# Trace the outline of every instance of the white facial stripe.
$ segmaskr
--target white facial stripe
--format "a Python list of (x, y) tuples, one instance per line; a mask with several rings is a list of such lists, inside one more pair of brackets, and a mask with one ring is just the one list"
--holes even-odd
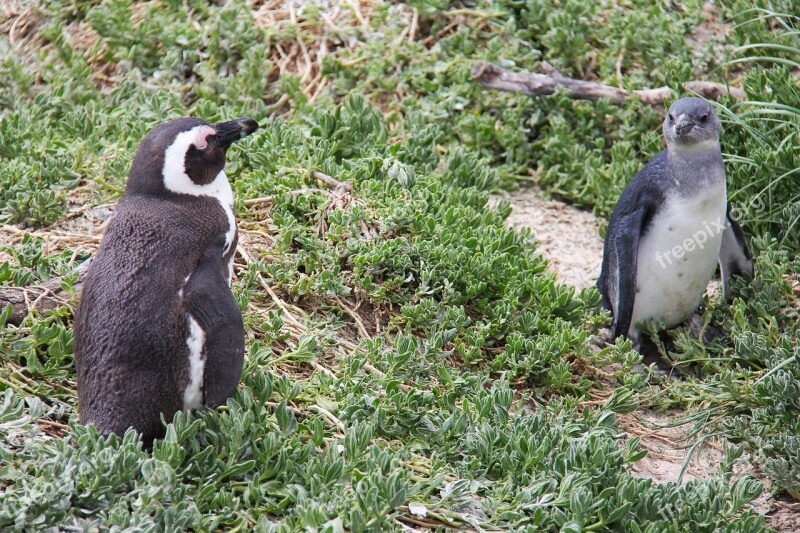
[(198, 408), (203, 405), (203, 390), (205, 358), (204, 348), (205, 340), (205, 334), (195, 319), (190, 315), (188, 315), (189, 335), (186, 342), (189, 353), (189, 382), (183, 396), (183, 406), (184, 410)]

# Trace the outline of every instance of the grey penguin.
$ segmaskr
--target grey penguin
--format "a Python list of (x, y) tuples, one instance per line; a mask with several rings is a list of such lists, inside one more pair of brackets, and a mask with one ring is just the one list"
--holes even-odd
[(720, 122), (711, 104), (702, 98), (690, 97), (676, 100), (669, 109), (663, 125), (663, 133), (667, 147), (642, 168), (624, 190), (612, 212), (605, 239), (601, 273), (597, 283), (604, 307), (613, 314), (612, 337), (626, 336), (637, 342), (639, 338), (638, 325), (649, 319), (659, 320), (669, 329), (689, 318), (699, 306), (719, 262), (725, 299), (731, 298), (730, 276), (754, 273), (753, 260), (742, 228), (732, 214), (727, 198), (725, 171), (719, 142)]
[(230, 288), (233, 258), (239, 236), (233, 212), (233, 191), (223, 169), (230, 144), (254, 132), (258, 126), (255, 120), (245, 118), (212, 124), (198, 118), (184, 117), (155, 126), (141, 141), (130, 168), (127, 185), (85, 276), (74, 325), (74, 350), (77, 370), (80, 423), (95, 425), (101, 434), (123, 434), (128, 427), (136, 428), (147, 443), (163, 435), (162, 413), (168, 421), (177, 411), (223, 404), (239, 383), (244, 355), (244, 330), (241, 312)]

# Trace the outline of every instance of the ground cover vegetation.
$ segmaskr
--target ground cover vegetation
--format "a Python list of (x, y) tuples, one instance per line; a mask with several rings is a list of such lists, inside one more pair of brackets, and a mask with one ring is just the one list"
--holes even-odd
[[(766, 492), (800, 498), (800, 350), (797, 339), (800, 208), (799, 6), (793, 2), (596, 2), (543, 0), (375, 2), (150, 1), (41, 0), (0, 3), (0, 212), (2, 231), (1, 287), (30, 287), (60, 276), (65, 305), (13, 322), (10, 307), (0, 312), (0, 524), (3, 529), (280, 530), (358, 531), (426, 527), (584, 531), (759, 531), (768, 523), (751, 502)], [(249, 115), (261, 123), (259, 132), (231, 149), (227, 173), (233, 181), (241, 235), (234, 291), (245, 317), (248, 351), (241, 386), (223, 409), (175, 415), (162, 442), (145, 451), (133, 433), (107, 438), (77, 424), (71, 312), (75, 307), (76, 268), (96, 250), (103, 222), (121, 191), (137, 143), (152, 125), (187, 113), (214, 121)], [(489, 203), (491, 192), (535, 183), (546, 192), (607, 217), (619, 194), (643, 162), (660, 150), (661, 111), (632, 99), (622, 105), (573, 100), (562, 94), (541, 98), (488, 91), (470, 80), (471, 63), (478, 59), (533, 72), (546, 60), (565, 75), (635, 89), (702, 79), (743, 85), (747, 100), (719, 100), (729, 192), (756, 255), (756, 279), (738, 282), (731, 305), (712, 295), (704, 305), (702, 323), (723, 333), (707, 343), (685, 325), (656, 340), (677, 371), (672, 377), (633, 369), (642, 357), (623, 341), (597, 352), (589, 341), (607, 321), (596, 290), (559, 285), (536, 250), (535, 235), (503, 226), (509, 205)], [(647, 452), (629, 431), (638, 411), (679, 407), (700, 441), (712, 434), (726, 438), (722, 462), (709, 479), (663, 484), (631, 475), (629, 467)], [(747, 461), (757, 465), (760, 479), (736, 474)]]

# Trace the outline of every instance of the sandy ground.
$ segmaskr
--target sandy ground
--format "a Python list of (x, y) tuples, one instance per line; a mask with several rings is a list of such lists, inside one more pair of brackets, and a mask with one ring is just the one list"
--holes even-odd
[(558, 201), (545, 199), (537, 189), (524, 189), (509, 193), (498, 194), (496, 198), (509, 201), (512, 207), (512, 212), (505, 223), (510, 226), (530, 228), (538, 244), (538, 250), (549, 262), (548, 269), (557, 274), (559, 280), (563, 283), (583, 288), (593, 285), (598, 277), (602, 260), (603, 242), (599, 234), (599, 229), (602, 222), (591, 213)]
[[(695, 479), (704, 479), (719, 475), (717, 471), (723, 458), (723, 450), (724, 440), (718, 437), (709, 438), (692, 450), (692, 446), (697, 440), (697, 436), (689, 438), (692, 424), (670, 427), (678, 419), (687, 413), (680, 411), (658, 413), (650, 411), (635, 414), (636, 424), (630, 434), (641, 437), (641, 443), (648, 451), (648, 456), (630, 466), (630, 471), (635, 476), (652, 479), (659, 483), (676, 482), (680, 479), (682, 483)], [(773, 497), (767, 490), (752, 503), (756, 512), (766, 515), (767, 526), (782, 532), (800, 532), (800, 503)], [(745, 453), (733, 470), (733, 478), (739, 478), (746, 475), (755, 477), (766, 483), (766, 479), (754, 464), (748, 461), (749, 457)], [(625, 429), (626, 417), (622, 417), (622, 425)], [(685, 463), (686, 467), (682, 479), (680, 475)], [(641, 432), (642, 428), (647, 428), (648, 432)]]
[[(676, 418), (686, 415), (681, 411), (662, 413), (646, 411), (634, 414), (637, 424), (637, 436), (641, 437), (642, 446), (648, 450), (648, 456), (631, 466), (631, 471), (635, 476), (649, 478), (661, 483), (670, 482), (678, 482), (692, 443), (687, 437), (692, 428), (690, 424), (669, 428)], [(684, 472), (682, 481), (707, 478), (719, 464), (723, 454), (720, 440), (713, 439), (708, 441), (694, 450)], [(646, 428), (644, 432), (639, 432)]]

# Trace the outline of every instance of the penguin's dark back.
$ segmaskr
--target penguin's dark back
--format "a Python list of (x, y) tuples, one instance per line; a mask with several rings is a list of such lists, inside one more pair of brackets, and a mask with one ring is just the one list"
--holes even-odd
[[(663, 201), (673, 184), (664, 178), (670, 173), (668, 153), (666, 149), (657, 154), (636, 174), (634, 178), (625, 188), (612, 212), (604, 241), (604, 252), (600, 275), (597, 282), (597, 286), (601, 294), (603, 307), (612, 310), (609, 292), (609, 282), (608, 277), (615, 269), (609, 264), (610, 256), (606, 251), (612, 246), (620, 229), (621, 220), (640, 206), (647, 206), (649, 210), (657, 209), (658, 205)], [(650, 220), (646, 218), (641, 236), (646, 235)]]
[(188, 382), (187, 315), (179, 293), (209, 243), (226, 233), (227, 217), (217, 199), (173, 194), (162, 197), (127, 195), (120, 200), (117, 213), (108, 228), (85, 279), (75, 323), (75, 354), (78, 371), (79, 406), (81, 423), (93, 423), (103, 433), (122, 433), (131, 425), (141, 432), (146, 441), (158, 437), (163, 430), (158, 413), (174, 413), (182, 408), (181, 394)]

